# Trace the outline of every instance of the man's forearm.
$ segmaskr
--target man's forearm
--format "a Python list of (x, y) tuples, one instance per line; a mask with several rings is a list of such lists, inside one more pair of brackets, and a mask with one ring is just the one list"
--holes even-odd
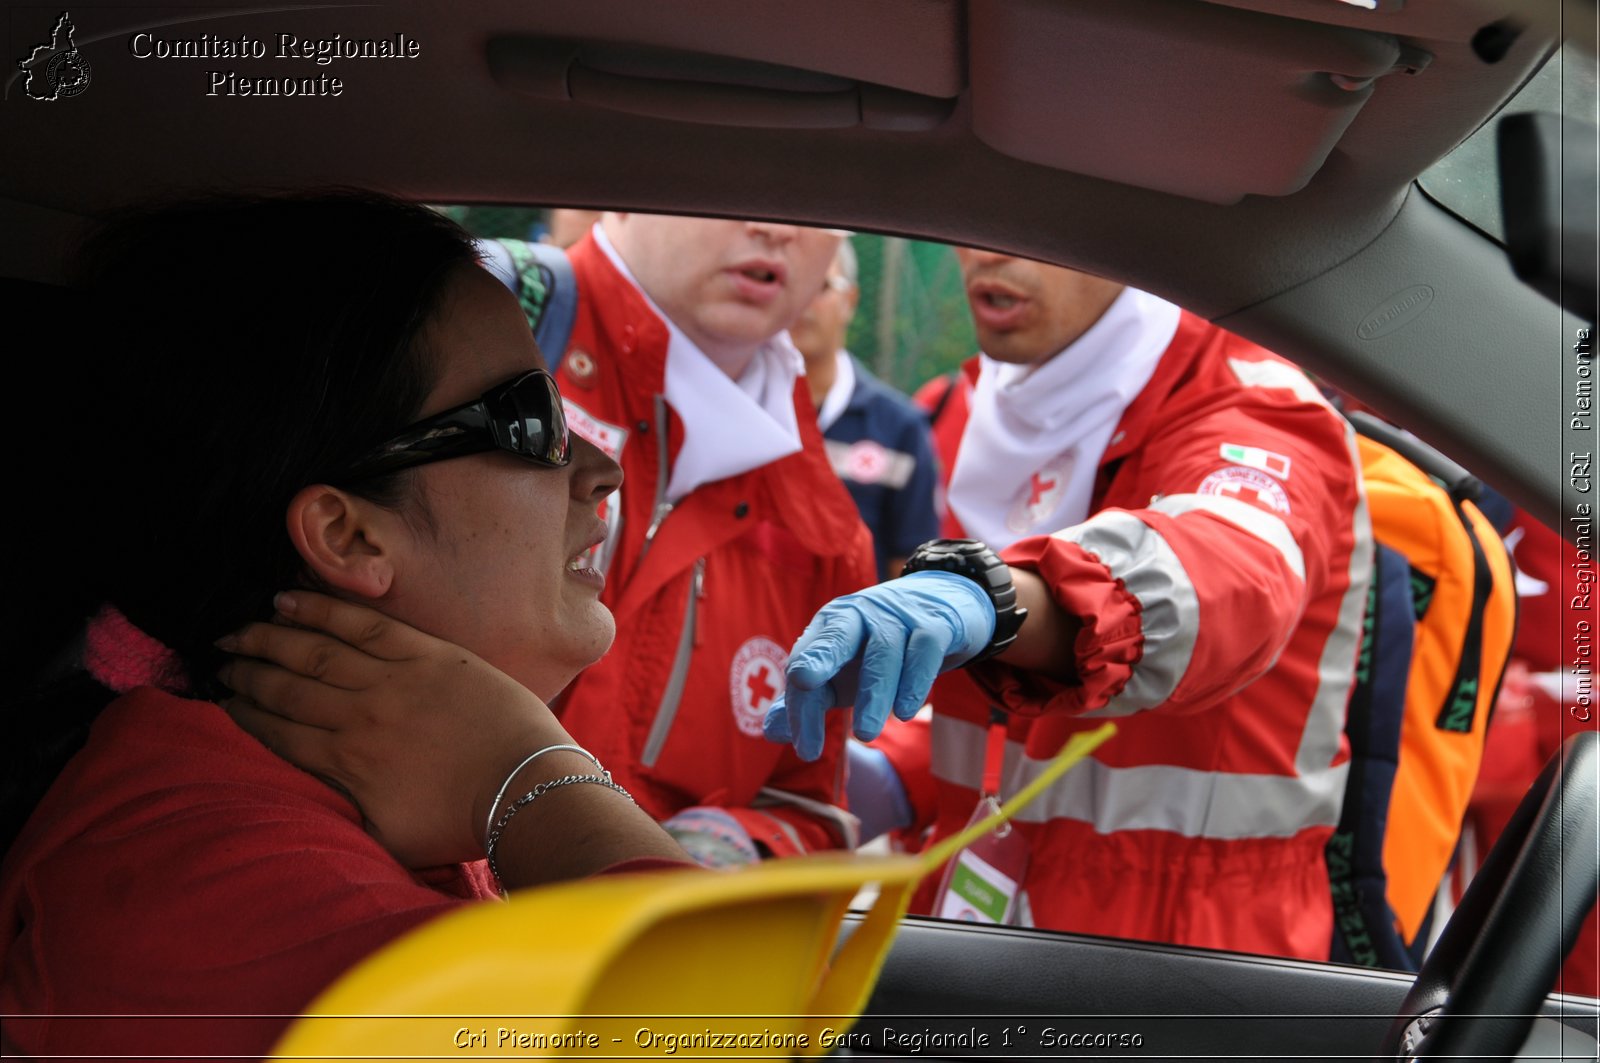
[(1063, 681), (1076, 679), (1075, 645), (1081, 625), (1077, 618), (1062, 609), (1051, 595), (1045, 580), (1032, 570), (1011, 567), (1010, 571), (1016, 591), (1018, 604), (1028, 610), (1028, 616), (1018, 632), (1016, 641), (996, 658), (1010, 665)]

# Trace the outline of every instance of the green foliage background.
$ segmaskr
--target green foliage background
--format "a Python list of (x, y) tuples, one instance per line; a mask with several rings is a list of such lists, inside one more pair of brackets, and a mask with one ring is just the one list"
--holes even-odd
[(908, 393), (927, 380), (955, 368), (978, 348), (954, 251), (945, 245), (858, 233), (853, 239), (860, 265), (861, 303), (848, 335), (851, 349), (880, 377)]

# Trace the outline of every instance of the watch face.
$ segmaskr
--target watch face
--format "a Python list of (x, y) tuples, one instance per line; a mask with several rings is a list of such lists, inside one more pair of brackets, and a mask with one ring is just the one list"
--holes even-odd
[(918, 568), (936, 567), (957, 572), (970, 568), (980, 570), (985, 567), (984, 554), (997, 563), (998, 559), (982, 541), (967, 539), (936, 539), (923, 544), (915, 550), (908, 562), (908, 567), (914, 565)]

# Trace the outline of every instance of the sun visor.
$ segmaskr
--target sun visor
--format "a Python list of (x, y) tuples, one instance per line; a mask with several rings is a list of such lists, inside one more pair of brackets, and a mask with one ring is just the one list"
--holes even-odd
[(1256, 13), (1186, 0), (973, 0), (969, 9), (969, 70), (973, 132), (988, 145), (1012, 157), (1084, 175), (1217, 203), (1234, 203), (1246, 195), (1286, 196), (1307, 185), (1386, 74), (1419, 71), (1430, 57), (1390, 35)]

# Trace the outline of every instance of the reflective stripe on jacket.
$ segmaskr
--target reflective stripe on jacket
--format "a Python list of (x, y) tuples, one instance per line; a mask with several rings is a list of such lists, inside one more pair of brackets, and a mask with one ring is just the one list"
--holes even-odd
[[(940, 837), (964, 826), (977, 798), (990, 705), (1010, 713), (1003, 792), (1014, 792), (1074, 733), (1116, 717), (1120, 733), (1022, 815), (1033, 858), (1024, 885), (1035, 924), (1060, 929), (1291, 956), (1327, 958), (1332, 915), (1323, 848), (1338, 817), (1348, 758), (1342, 731), (1371, 565), (1370, 530), (1350, 431), (1298, 369), (1186, 312), (1150, 383), (1125, 412), (1098, 469), (1093, 516), (1079, 525), (1017, 542), (1002, 554), (1010, 564), (1039, 571), (1059, 604), (1081, 619), (1075, 684), (1066, 685), (993, 662), (942, 678), (934, 691), (931, 766), (935, 807), (922, 809)], [(959, 378), (934, 436), (946, 448), (965, 419), (971, 389)], [(913, 771), (915, 729), (888, 736), (881, 744), (898, 765)], [(931, 789), (913, 780), (912, 796)]]

